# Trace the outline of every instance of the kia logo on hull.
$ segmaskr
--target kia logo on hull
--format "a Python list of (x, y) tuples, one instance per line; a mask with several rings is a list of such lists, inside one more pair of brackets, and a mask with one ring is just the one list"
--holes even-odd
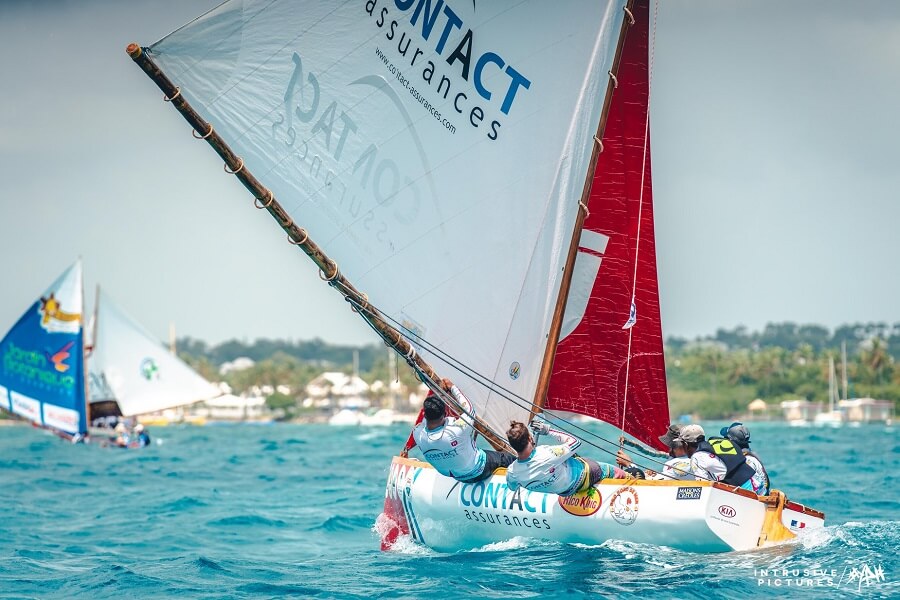
[(729, 518), (733, 518), (736, 514), (736, 510), (730, 506), (726, 505), (718, 506), (718, 512), (723, 516)]

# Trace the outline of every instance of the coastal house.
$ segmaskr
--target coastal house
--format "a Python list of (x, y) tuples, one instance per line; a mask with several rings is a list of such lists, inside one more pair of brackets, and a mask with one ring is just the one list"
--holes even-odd
[(846, 422), (873, 423), (881, 422), (889, 424), (893, 422), (894, 414), (894, 403), (886, 400), (878, 400), (871, 398), (855, 398), (837, 402), (845, 416)]
[(315, 406), (319, 407), (336, 406), (347, 408), (352, 407), (368, 407), (371, 403), (368, 397), (370, 386), (357, 375), (349, 375), (339, 372), (324, 372), (308, 383), (306, 389), (307, 398), (303, 402), (304, 406)]
[(784, 418), (786, 421), (799, 423), (804, 422), (810, 422), (814, 421), (816, 416), (822, 411), (822, 404), (816, 403), (803, 399), (784, 401), (780, 404), (784, 414)]

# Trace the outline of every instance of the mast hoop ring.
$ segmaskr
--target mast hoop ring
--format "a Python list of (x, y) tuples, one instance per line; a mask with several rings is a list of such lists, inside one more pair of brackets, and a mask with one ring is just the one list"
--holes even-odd
[(589, 218), (591, 213), (586, 204), (581, 200), (579, 200), (579, 204), (582, 209), (584, 210), (585, 214), (585, 219)]
[(244, 166), (244, 162), (242, 158), (238, 156), (239, 165), (236, 169), (230, 170), (227, 163), (223, 164), (223, 168), (226, 173), (231, 175), (236, 174), (243, 170)]
[(618, 85), (618, 81), (616, 75), (613, 74), (611, 70), (609, 70), (608, 73), (609, 76), (613, 82), (614, 89), (617, 89)]
[(176, 86), (175, 85), (175, 90), (176, 90), (175, 94), (173, 96), (169, 97), (164, 94), (163, 99), (166, 102), (170, 102), (178, 98), (181, 94), (181, 92), (180, 87)]
[(288, 233), (288, 241), (293, 245), (303, 245), (308, 241), (309, 237), (307, 231), (301, 228), (299, 230), (303, 235), (301, 240), (296, 240)]
[(254, 204), (255, 208), (260, 209), (264, 209), (269, 207), (274, 201), (274, 197), (272, 191), (268, 189), (268, 194), (265, 199), (257, 197), (254, 198)]
[(417, 356), (416, 350), (415, 349), (411, 343), (407, 342), (409, 345), (409, 349), (405, 356), (406, 359), (411, 362), (414, 361)]
[(211, 123), (207, 125), (209, 126), (207, 133), (201, 136), (197, 133), (196, 129), (192, 130), (192, 138), (199, 140), (204, 140), (208, 138), (213, 133), (214, 129)]
[(602, 141), (599, 137), (595, 135), (593, 139), (594, 139), (595, 143), (599, 146), (599, 153), (602, 153), (604, 150), (604, 146)]
[(336, 263), (332, 263), (334, 266), (334, 271), (331, 276), (326, 277), (324, 273), (320, 268), (319, 272), (319, 276), (321, 280), (327, 282), (331, 282), (336, 279), (340, 272), (338, 267)]
[(634, 25), (635, 23), (635, 19), (632, 12), (631, 11), (626, 5), (623, 9), (626, 14), (628, 18), (629, 25)]
[(347, 300), (351, 303), (351, 310), (356, 313), (360, 313), (367, 310), (369, 307), (369, 299), (367, 293), (362, 293), (361, 296), (363, 300), (363, 303), (359, 305), (359, 308), (357, 308), (353, 301), (347, 296)]

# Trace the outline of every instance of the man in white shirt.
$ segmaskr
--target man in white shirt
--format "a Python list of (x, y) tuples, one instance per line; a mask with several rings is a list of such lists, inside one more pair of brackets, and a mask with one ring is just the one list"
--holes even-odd
[(545, 434), (555, 437), (562, 444), (535, 446), (534, 438), (523, 423), (513, 421), (507, 433), (507, 437), (513, 449), (518, 452), (518, 459), (509, 466), (507, 472), (507, 484), (511, 492), (523, 487), (531, 491), (556, 494), (560, 496), (570, 496), (586, 490), (602, 479), (607, 478), (627, 478), (628, 474), (612, 465), (577, 456), (575, 452), (581, 442), (569, 434), (553, 429), (547, 423), (536, 420), (531, 424), (536, 434)]
[[(648, 468), (644, 469), (648, 480), (695, 480), (691, 467), (691, 459), (687, 456), (684, 442), (676, 441), (681, 429), (681, 425), (672, 423), (664, 435), (659, 436), (659, 440), (669, 448), (668, 454), (647, 448), (644, 453), (652, 454), (653, 460), (667, 459), (663, 466), (662, 471), (658, 473)], [(624, 450), (619, 449), (617, 456), (617, 464), (623, 468), (629, 467), (633, 469), (638, 467)]]
[(475, 444), (474, 408), (460, 390), (447, 379), (442, 379), (442, 388), (451, 394), (463, 410), (463, 414), (459, 418), (447, 416), (445, 403), (438, 396), (429, 396), (424, 401), (424, 421), (413, 430), (413, 438), (426, 460), (441, 474), (458, 480), (464, 483), (472, 483), (489, 478), (497, 467), (506, 467), (517, 458), (511, 453), (480, 449)]

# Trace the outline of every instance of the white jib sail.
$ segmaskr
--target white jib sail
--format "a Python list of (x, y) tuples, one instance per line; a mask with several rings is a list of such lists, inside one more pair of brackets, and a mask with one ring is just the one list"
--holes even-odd
[(98, 307), (93, 351), (88, 362), (92, 382), (103, 382), (104, 385), (91, 385), (91, 401), (115, 400), (124, 416), (133, 416), (185, 405), (219, 396), (221, 392), (168, 350), (151, 334), (125, 314), (106, 294), (101, 292), (97, 297)]
[(478, 374), (530, 402), (533, 397), (581, 196), (624, 13), (625, 0), (597, 1), (362, 0), (347, 2), (247, 0), (225, 4), (151, 46), (152, 57), (198, 111), (243, 160), (247, 168), (272, 191), (292, 217), (337, 263), (342, 273), (382, 312), (428, 342), (420, 351), (442, 376), (451, 377), (472, 400), (478, 413), (500, 433), (513, 417), (523, 421), (529, 412), (472, 381)]

